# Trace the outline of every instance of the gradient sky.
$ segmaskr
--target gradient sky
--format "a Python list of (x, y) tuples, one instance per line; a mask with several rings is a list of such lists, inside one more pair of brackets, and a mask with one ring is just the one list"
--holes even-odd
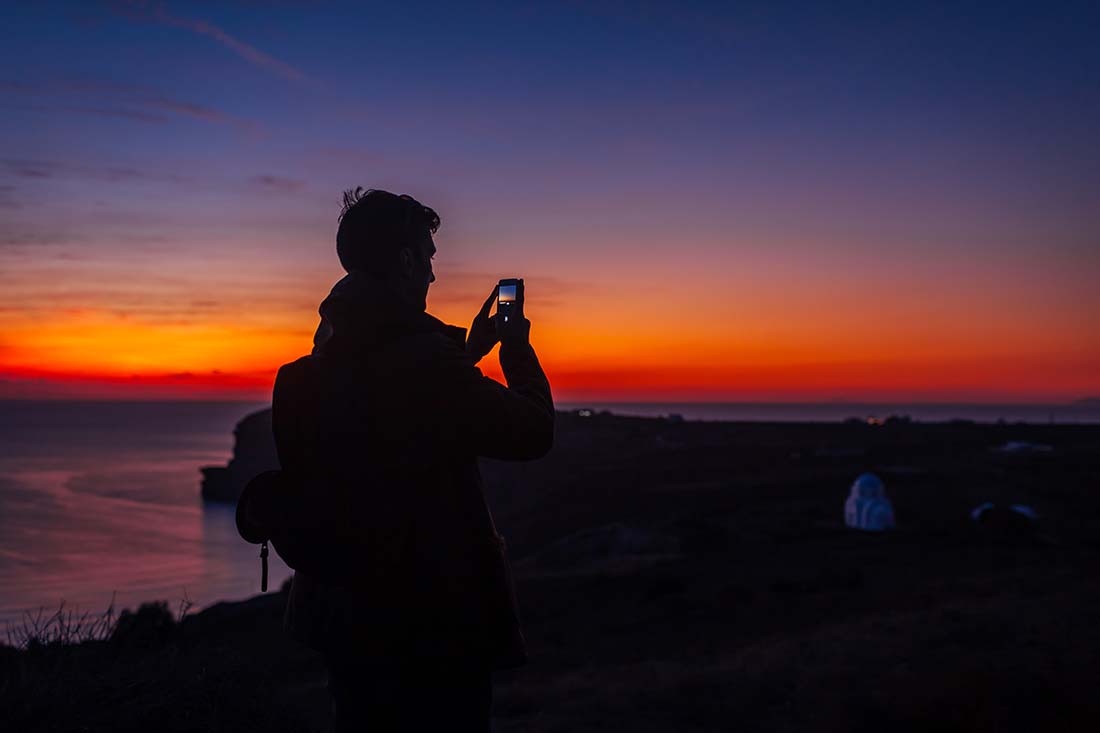
[[(341, 275), (333, 242), (341, 190), (358, 184), (410, 193), (442, 214), (430, 312), (465, 327), (499, 277), (524, 276), (533, 341), (560, 400), (779, 400), (1042, 401), (1100, 393), (1100, 4), (760, 3), (729, 4), (586, 2), (499, 5), (305, 2), (37, 2), (4, 3), (0, 28), (0, 397), (267, 398), (277, 366), (309, 351), (318, 303)], [(494, 354), (481, 365), (499, 377)]]

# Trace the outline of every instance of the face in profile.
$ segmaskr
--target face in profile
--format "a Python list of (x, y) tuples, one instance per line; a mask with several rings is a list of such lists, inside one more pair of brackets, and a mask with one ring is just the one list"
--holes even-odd
[(414, 257), (410, 275), (410, 284), (417, 303), (420, 307), (425, 308), (427, 295), (430, 284), (435, 281), (432, 260), (437, 250), (430, 236), (421, 243), (418, 256)]

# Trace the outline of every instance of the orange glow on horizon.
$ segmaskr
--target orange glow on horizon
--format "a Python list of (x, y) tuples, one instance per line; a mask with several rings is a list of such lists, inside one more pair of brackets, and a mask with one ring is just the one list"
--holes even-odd
[[(568, 293), (527, 277), (527, 312), (533, 323), (532, 339), (559, 401), (812, 401), (825, 399), (915, 401), (1066, 401), (1100, 393), (1100, 348), (1080, 335), (1082, 324), (1039, 309), (1004, 315), (977, 299), (993, 302), (998, 293), (948, 292), (932, 304), (921, 293), (895, 295), (836, 287), (825, 297), (813, 287), (768, 291), (713, 275), (707, 287), (704, 273), (650, 288), (604, 287), (597, 292), (581, 283)], [(317, 321), (316, 306), (332, 282), (316, 276), (286, 284), (285, 299), (275, 289), (250, 286), (264, 295), (261, 309), (243, 291), (208, 312), (171, 315), (172, 302), (161, 299), (144, 314), (123, 312), (108, 299), (75, 308), (38, 306), (35, 319), (0, 312), (0, 398), (77, 397), (116, 399), (268, 399), (277, 367), (309, 352)], [(429, 296), (429, 311), (447, 322), (466, 327), (491, 284), (490, 276), (443, 273)], [(494, 352), (479, 365), (486, 374), (503, 382)], [(141, 298), (130, 293), (130, 307)]]

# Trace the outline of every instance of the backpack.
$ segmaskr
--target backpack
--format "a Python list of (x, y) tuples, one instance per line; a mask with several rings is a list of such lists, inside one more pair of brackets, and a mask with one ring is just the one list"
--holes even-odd
[(237, 501), (235, 517), (239, 535), (247, 542), (260, 545), (261, 573), (261, 592), (266, 592), (268, 584), (268, 566), (269, 544), (273, 544), (278, 554), (290, 568), (297, 570), (316, 564), (310, 562), (310, 553), (300, 540), (280, 527), (279, 516), (289, 502), (289, 493), (294, 490), (283, 470), (268, 470), (257, 475), (248, 482)]
[[(237, 501), (235, 519), (239, 535), (247, 542), (260, 545), (261, 573), (261, 592), (267, 591), (269, 544), (290, 569), (307, 571), (313, 575), (337, 582), (346, 572), (347, 548), (334, 543), (327, 533), (318, 528), (304, 529), (294, 520), (303, 515), (304, 501), (314, 505), (322, 499), (318, 496), (307, 496), (304, 480), (291, 472), (281, 469), (262, 471), (247, 482)], [(319, 396), (317, 367), (311, 358), (304, 361), (306, 387), (301, 390), (308, 413), (317, 407)], [(316, 430), (317, 414), (299, 414)]]
[[(237, 501), (236, 520), (239, 535), (247, 542), (260, 545), (261, 573), (261, 591), (267, 591), (269, 544), (290, 568), (307, 572), (312, 576), (331, 584), (343, 584), (359, 570), (356, 558), (361, 549), (352, 542), (334, 539), (334, 533), (316, 524), (305, 529), (295, 520), (309, 514), (323, 514), (324, 492), (311, 492), (306, 488), (307, 479), (283, 470), (269, 470), (256, 475), (246, 485)], [(300, 422), (307, 425), (312, 436), (306, 451), (305, 464), (315, 464), (315, 447), (320, 431), (320, 416), (317, 411), (325, 393), (332, 383), (332, 375), (318, 356), (309, 356), (294, 362), (302, 364), (297, 386), (289, 391), (291, 398), (298, 402), (296, 412)], [(398, 341), (408, 334), (394, 331), (372, 343), (371, 352)]]

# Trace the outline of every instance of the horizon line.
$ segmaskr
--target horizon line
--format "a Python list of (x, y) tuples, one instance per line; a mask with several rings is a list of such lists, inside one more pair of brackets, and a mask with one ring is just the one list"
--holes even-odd
[[(827, 405), (859, 406), (866, 405), (945, 406), (1042, 406), (1075, 407), (1085, 403), (1100, 402), (1100, 396), (1087, 396), (1065, 401), (1025, 400), (1021, 401), (1005, 400), (984, 401), (960, 400), (883, 399), (879, 400), (838, 398), (814, 400), (631, 400), (613, 399), (581, 400), (568, 399), (555, 401), (556, 405), (696, 405), (702, 406), (723, 405), (755, 405), (768, 406), (787, 405), (794, 406)], [(270, 399), (227, 398), (219, 399), (178, 397), (174, 398), (152, 398), (130, 397), (120, 398), (98, 397), (0, 397), (0, 403), (54, 402), (59, 403), (93, 403), (216, 404), (270, 404)]]

